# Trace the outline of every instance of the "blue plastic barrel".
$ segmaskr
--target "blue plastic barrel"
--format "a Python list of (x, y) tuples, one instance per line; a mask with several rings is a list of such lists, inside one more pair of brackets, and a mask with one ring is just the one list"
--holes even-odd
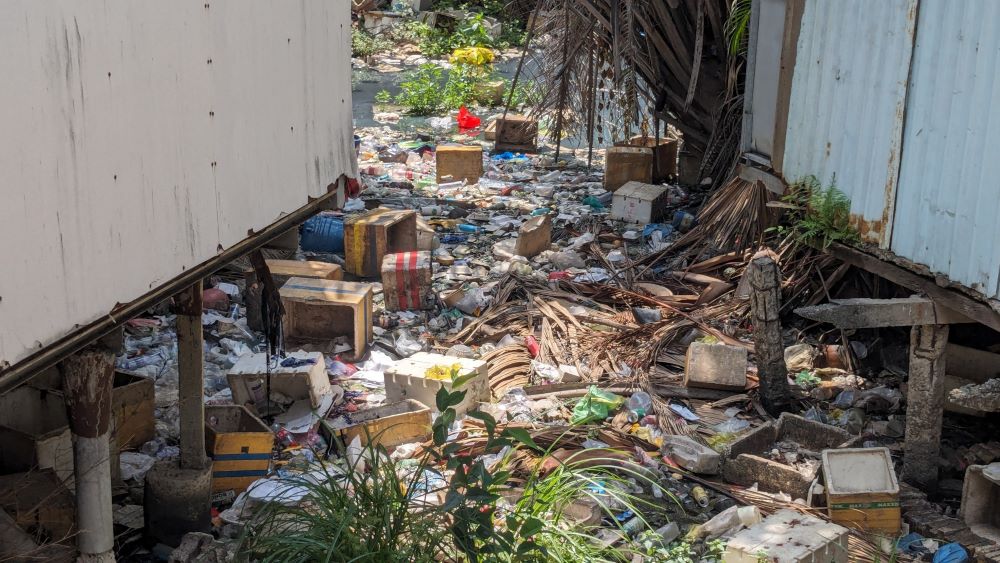
[(302, 250), (310, 252), (320, 252), (340, 254), (344, 253), (344, 225), (342, 217), (325, 214), (319, 214), (305, 221), (300, 228), (300, 245)]

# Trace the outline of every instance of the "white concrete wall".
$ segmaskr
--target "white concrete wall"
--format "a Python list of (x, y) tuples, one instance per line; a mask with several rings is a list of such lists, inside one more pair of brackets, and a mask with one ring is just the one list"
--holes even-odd
[(14, 363), (75, 329), (108, 313), (118, 303), (134, 299), (259, 230), (325, 192), (341, 174), (354, 175), (350, 79), (350, 0), (5, 0), (0, 7), (0, 183), (0, 368)]

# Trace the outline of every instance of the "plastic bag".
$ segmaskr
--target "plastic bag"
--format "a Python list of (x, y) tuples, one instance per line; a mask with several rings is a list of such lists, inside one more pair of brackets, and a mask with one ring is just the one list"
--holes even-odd
[(464, 105), (460, 107), (459, 112), (456, 118), (458, 125), (460, 129), (472, 129), (480, 126), (481, 122), (480, 118), (471, 114)]
[(491, 49), (483, 47), (467, 47), (454, 50), (452, 54), (449, 58), (449, 62), (456, 64), (468, 64), (477, 66), (481, 66), (485, 64), (492, 63), (495, 57), (494, 53)]
[(965, 563), (969, 561), (969, 557), (967, 552), (959, 543), (955, 542), (944, 545), (933, 555), (933, 563)]
[(587, 394), (574, 406), (571, 422), (574, 425), (603, 420), (608, 417), (610, 413), (616, 411), (625, 402), (624, 398), (615, 394), (598, 389), (595, 385), (591, 385), (588, 390)]

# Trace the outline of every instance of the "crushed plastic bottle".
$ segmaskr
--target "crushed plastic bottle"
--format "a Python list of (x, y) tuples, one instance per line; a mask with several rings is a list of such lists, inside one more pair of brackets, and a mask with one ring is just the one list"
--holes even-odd
[(628, 419), (631, 422), (637, 422), (652, 410), (652, 400), (649, 394), (643, 391), (637, 391), (628, 399), (627, 406), (629, 412)]

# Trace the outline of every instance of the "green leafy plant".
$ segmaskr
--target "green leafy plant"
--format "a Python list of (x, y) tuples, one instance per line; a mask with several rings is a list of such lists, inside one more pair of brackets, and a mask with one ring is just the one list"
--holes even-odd
[(747, 41), (749, 24), (751, 17), (752, 0), (732, 0), (729, 15), (724, 25), (724, 31), (729, 54), (733, 56), (745, 55), (747, 51)]
[(374, 97), (375, 103), (380, 104), (389, 104), (393, 102), (393, 97), (391, 93), (387, 90), (383, 89), (376, 93)]
[(363, 29), (355, 28), (352, 31), (352, 56), (362, 58), (366, 58), (381, 53), (390, 51), (393, 47), (392, 41), (386, 37), (373, 35)]
[[(509, 83), (500, 77), (490, 65), (456, 64), (447, 72), (432, 63), (428, 63), (407, 74), (400, 86), (400, 94), (395, 98), (395, 102), (405, 107), (408, 113), (416, 115), (429, 115), (457, 109), (462, 106), (481, 105), (487, 107), (495, 107), (505, 102), (505, 96), (496, 96), (492, 85), (498, 82), (505, 91)], [(529, 103), (536, 96), (537, 88), (530, 84), (526, 84), (515, 91), (515, 98), (521, 103)], [(515, 107), (521, 104), (515, 103)]]
[(791, 185), (788, 194), (782, 198), (786, 208), (790, 210), (790, 220), (791, 226), (787, 229), (771, 229), (781, 234), (788, 232), (801, 242), (818, 246), (825, 249), (834, 243), (855, 243), (860, 241), (860, 236), (850, 222), (851, 200), (836, 186), (835, 177), (825, 189), (814, 176), (810, 176)]
[(267, 503), (254, 513), (241, 538), (238, 551), (242, 560), (268, 562), (431, 561), (448, 546), (448, 529), (434, 507), (412, 502), (408, 492), (415, 489), (428, 466), (424, 461), (406, 479), (399, 477), (396, 464), (390, 461), (383, 447), (368, 446), (343, 472), (326, 470), (284, 480), (283, 485), (289, 489), (299, 488), (309, 500), (294, 506), (277, 502)]
[(425, 64), (407, 74), (405, 80), (400, 83), (400, 93), (396, 98), (397, 103), (406, 107), (409, 113), (419, 115), (429, 115), (444, 109), (443, 93), (443, 70), (435, 64)]
[[(486, 432), (486, 443), (479, 453), (466, 451), (461, 443), (448, 440), (457, 415), (455, 409), (466, 398), (463, 388), (474, 375), (452, 375), (452, 391), (441, 388), (434, 399), (440, 413), (432, 425), (433, 444), (418, 458), (394, 463), (374, 437), (358, 453), (339, 445), (347, 461), (339, 470), (313, 471), (283, 482), (305, 494), (300, 504), (267, 503), (255, 512), (245, 529), (238, 551), (240, 560), (273, 562), (352, 561), (370, 562), (463, 560), (474, 562), (554, 561), (620, 561), (623, 557), (615, 551), (605, 553), (584, 530), (579, 530), (565, 515), (565, 509), (576, 497), (591, 496), (611, 515), (611, 506), (626, 507), (640, 514), (645, 505), (627, 493), (629, 489), (619, 467), (597, 464), (592, 456), (585, 467), (568, 459), (543, 476), (540, 464), (523, 483), (523, 492), (512, 489), (505, 456), (518, 448), (529, 448), (541, 454), (543, 460), (549, 456), (522, 427), (499, 429), (493, 417), (484, 412), (470, 412), (469, 416), (480, 420)], [(442, 504), (422, 502), (420, 492), (428, 490), (428, 476), (443, 481), (446, 472), (450, 475)], [(501, 509), (503, 492), (515, 492), (516, 502)], [(500, 459), (488, 463), (481, 454), (494, 454)], [(592, 492), (598, 484), (601, 493)]]

